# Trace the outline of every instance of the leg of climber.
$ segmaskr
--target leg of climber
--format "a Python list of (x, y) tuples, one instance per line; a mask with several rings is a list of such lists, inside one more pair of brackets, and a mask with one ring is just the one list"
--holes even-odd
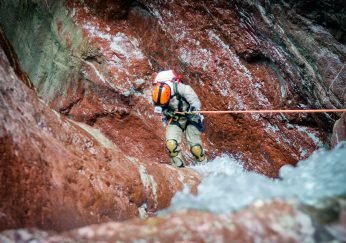
[(202, 147), (201, 134), (201, 132), (193, 125), (189, 124), (186, 129), (186, 136), (188, 145), (191, 152), (199, 163), (204, 164), (208, 163), (207, 162), (207, 158)]
[(166, 132), (166, 146), (168, 150), (172, 165), (178, 167), (184, 167), (184, 160), (183, 156), (181, 152), (180, 143), (181, 145), (183, 131), (182, 130), (178, 125), (174, 124), (171, 124), (167, 127)]

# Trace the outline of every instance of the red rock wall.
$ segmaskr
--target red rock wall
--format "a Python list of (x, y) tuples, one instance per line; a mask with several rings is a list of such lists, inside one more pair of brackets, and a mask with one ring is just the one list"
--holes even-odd
[[(34, 226), (50, 229), (63, 229), (111, 220), (120, 220), (138, 216), (140, 210), (151, 213), (168, 205), (175, 191), (182, 188), (182, 177), (189, 184), (195, 184), (199, 176), (189, 169), (177, 170), (158, 162), (168, 163), (168, 158), (164, 151), (164, 132), (159, 117), (155, 116), (150, 100), (151, 76), (154, 72), (173, 67), (185, 75), (185, 82), (191, 85), (199, 95), (205, 110), (319, 108), (341, 108), (345, 101), (345, 71), (344, 67), (345, 51), (340, 38), (333, 37), (326, 27), (314, 24), (306, 15), (290, 5), (257, 1), (220, 1), (212, 3), (200, 1), (142, 1), (138, 2), (106, 1), (70, 1), (65, 3), (66, 10), (61, 18), (71, 18), (83, 34), (83, 40), (77, 43), (87, 43), (87, 50), (74, 48), (73, 35), (59, 18), (50, 18), (54, 36), (67, 48), (71, 48), (71, 54), (80, 64), (80, 70), (67, 76), (69, 80), (56, 80), (67, 85), (67, 92), (59, 92), (59, 86), (51, 96), (43, 95), (45, 101), (59, 113), (53, 112), (35, 97), (35, 93), (21, 84), (1, 51), (1, 87), (0, 166), (0, 188), (1, 208), (0, 228)], [(306, 157), (323, 143), (338, 115), (211, 115), (206, 117), (207, 130), (203, 136), (210, 159), (222, 153), (230, 153), (244, 161), (245, 167), (273, 177), (277, 176), (279, 168), (286, 163), (295, 164), (298, 160)], [(50, 81), (41, 79), (37, 88), (39, 94)], [(41, 1), (49, 13), (52, 1)], [(110, 139), (111, 143), (94, 128), (98, 129)], [(85, 123), (93, 127), (87, 127), (88, 132), (82, 129)], [(186, 149), (184, 154), (192, 161)], [(70, 120), (84, 123), (78, 125)], [(90, 132), (102, 138), (97, 139)]]
[[(346, 55), (341, 44), (322, 26), (316, 26), (299, 11), (299, 6), (291, 10), (288, 19), (284, 15), (289, 5), (274, 3), (270, 5), (261, 2), (239, 1), (208, 3), (197, 1), (175, 1), (168, 3), (157, 1), (128, 2), (116, 1), (71, 1), (66, 1), (67, 15), (46, 19), (53, 22), (52, 32), (65, 48), (70, 48), (75, 66), (67, 76), (68, 80), (55, 80), (64, 83), (49, 94), (41, 94), (49, 86), (49, 80), (39, 80), (37, 90), (54, 109), (71, 118), (98, 128), (127, 155), (156, 162), (168, 163), (168, 157), (164, 152), (164, 131), (161, 127), (160, 118), (153, 114), (150, 98), (151, 73), (168, 68), (175, 68), (185, 75), (185, 82), (192, 85), (201, 98), (204, 108), (208, 110), (253, 109), (341, 108), (344, 101), (343, 94), (345, 68), (341, 64)], [(325, 142), (327, 131), (331, 132), (333, 123), (338, 115), (313, 115), (309, 114), (289, 115), (271, 115), (208, 115), (206, 119), (207, 130), (204, 139), (210, 158), (222, 153), (230, 153), (242, 160), (247, 168), (275, 177), (283, 164), (293, 164), (300, 159), (305, 158), (314, 150)], [(84, 40), (75, 42), (74, 33), (69, 32), (68, 22), (60, 19), (70, 19), (82, 30)], [(88, 43), (88, 48), (74, 48), (82, 43)], [(314, 51), (313, 46), (320, 46), (324, 51)], [(191, 162), (190, 153), (185, 150), (185, 154)], [(47, 5), (48, 14), (53, 4)], [(54, 60), (54, 69), (60, 69)], [(312, 27), (312, 34), (305, 29)], [(52, 76), (54, 80), (62, 76)], [(303, 38), (309, 34), (309, 39)]]
[(297, 210), (295, 206), (281, 202), (264, 203), (262, 202), (231, 215), (216, 215), (205, 212), (190, 211), (177, 213), (168, 216), (152, 218), (145, 220), (133, 220), (121, 223), (112, 222), (99, 225), (95, 225), (77, 229), (61, 234), (57, 234), (53, 232), (44, 232), (36, 230), (15, 230), (0, 233), (0, 239), (2, 239), (10, 241), (14, 239), (23, 240), (36, 239), (41, 241), (56, 242), (98, 242), (135, 241), (140, 240), (148, 242), (244, 242), (264, 241), (273, 242), (301, 242), (318, 241), (319, 237), (309, 216)]
[[(86, 80), (92, 83), (79, 95), (78, 102), (65, 105), (69, 109), (64, 109), (58, 104), (52, 105), (79, 121), (86, 122), (100, 129), (126, 153), (137, 158), (144, 157), (156, 162), (168, 162), (168, 157), (162, 154), (164, 132), (157, 116), (153, 115), (150, 99), (150, 79), (153, 72), (169, 68), (175, 68), (185, 75), (185, 82), (193, 86), (200, 97), (205, 110), (254, 109), (279, 109), (302, 108), (310, 105), (303, 93), (297, 93), (297, 84), (293, 82), (299, 79), (298, 74), (293, 71), (294, 65), (289, 59), (289, 55), (279, 45), (268, 39), (261, 38), (255, 24), (259, 24), (261, 28), (270, 28), (258, 18), (254, 24), (246, 22), (259, 16), (243, 18), (244, 11), (226, 2), (212, 3), (178, 1), (169, 3), (150, 1), (144, 1), (125, 8), (127, 12), (122, 18), (111, 19), (108, 14), (103, 14), (110, 9), (94, 11), (93, 6), (103, 6), (101, 1), (85, 4), (69, 0), (67, 6), (73, 19), (83, 30), (85, 36), (95, 51), (92, 56), (87, 57), (82, 70), (84, 76), (79, 82), (84, 87)], [(286, 163), (294, 164), (300, 159), (306, 157), (324, 142), (325, 135), (312, 116), (308, 114), (292, 115), (279, 115), (208, 115), (206, 119), (207, 130), (204, 139), (210, 158), (222, 153), (231, 153), (244, 162), (246, 167), (270, 176), (276, 176), (280, 167)], [(116, 1), (113, 9), (118, 9), (119, 5)], [(134, 133), (128, 134), (130, 128)], [(286, 72), (281, 71), (286, 67)], [(189, 153), (184, 153), (189, 158)], [(291, 73), (292, 77), (286, 74)]]
[(3, 50), (0, 48), (0, 102), (1, 106), (0, 119), (0, 213), (0, 230), (16, 227), (28, 227), (32, 226), (48, 229), (63, 230), (85, 225), (113, 220), (122, 220), (147, 214), (152, 214), (158, 209), (168, 206), (171, 198), (177, 190), (181, 190), (184, 184), (194, 187), (199, 181), (198, 175), (190, 169), (177, 170), (168, 166), (128, 157), (115, 145), (108, 140), (97, 130), (87, 126), (73, 122), (62, 115), (52, 110), (36, 97), (36, 93), (25, 85), (15, 74)]
[(303, 214), (290, 205), (281, 202), (265, 203), (250, 207), (232, 215), (216, 215), (205, 212), (198, 212), (192, 211), (177, 213), (164, 217), (151, 218), (145, 221), (135, 220), (124, 223), (111, 223), (78, 229), (64, 235), (80, 240), (113, 242), (119, 240), (128, 241), (133, 241), (143, 239), (150, 242), (155, 241), (164, 242), (177, 242), (181, 241), (196, 242), (253, 242), (257, 240), (272, 242), (301, 242), (313, 240), (313, 226), (308, 216)]
[[(269, 109), (340, 108), (344, 102), (342, 94), (344, 85), (342, 61), (345, 55), (341, 46), (323, 27), (313, 25), (292, 8), (290, 19), (284, 16), (287, 6), (274, 3), (269, 6), (261, 2), (255, 4), (251, 1), (221, 1), (209, 4), (199, 1), (175, 1), (167, 3), (162, 1), (123, 2), (119, 1), (76, 1), (65, 1), (66, 11), (58, 11), (48, 21), (53, 21), (50, 34), (54, 35), (71, 56), (71, 74), (66, 75), (59, 69), (59, 74), (38, 82), (37, 90), (51, 107), (72, 119), (98, 128), (126, 154), (139, 159), (154, 162), (168, 163), (169, 159), (164, 150), (164, 132), (159, 116), (154, 115), (150, 95), (150, 82), (153, 73), (168, 68), (174, 68), (185, 75), (185, 82), (191, 85), (199, 95), (205, 110)], [(294, 115), (274, 114), (270, 115), (207, 115), (204, 140), (210, 159), (222, 153), (230, 153), (244, 162), (245, 167), (273, 177), (277, 176), (279, 168), (285, 164), (294, 164), (300, 159), (305, 158), (326, 141), (326, 137), (338, 115), (323, 115), (300, 114)], [(70, 18), (83, 33), (82, 40), (70, 31)], [(60, 67), (53, 59), (52, 65), (46, 60), (51, 72)], [(324, 48), (322, 52), (313, 51), (311, 43)], [(54, 89), (47, 89), (49, 80), (54, 78)], [(185, 148), (184, 153), (190, 163), (193, 159)], [(304, 30), (310, 26), (316, 30), (311, 34)], [(59, 86), (59, 77), (69, 77)], [(303, 38), (309, 33), (310, 42)], [(325, 69), (323, 63), (333, 68)], [(48, 94), (44, 93), (46, 89), (53, 91)], [(65, 53), (62, 58), (69, 60)], [(294, 16), (300, 21), (294, 22)], [(332, 47), (327, 48), (329, 41)], [(23, 57), (30, 58), (30, 54)]]

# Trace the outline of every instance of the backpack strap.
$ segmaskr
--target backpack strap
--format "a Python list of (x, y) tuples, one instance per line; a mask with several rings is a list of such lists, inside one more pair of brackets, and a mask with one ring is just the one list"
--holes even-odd
[(178, 101), (178, 110), (179, 112), (183, 112), (183, 102), (185, 102), (188, 106), (187, 110), (189, 110), (190, 106), (190, 104), (186, 99), (186, 98), (180, 95), (178, 91), (178, 82), (173, 82), (174, 96), (176, 96)]

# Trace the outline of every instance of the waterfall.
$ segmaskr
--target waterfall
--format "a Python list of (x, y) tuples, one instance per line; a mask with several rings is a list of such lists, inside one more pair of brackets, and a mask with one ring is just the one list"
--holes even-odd
[(241, 162), (228, 155), (224, 155), (215, 159), (206, 165), (202, 166), (190, 166), (201, 174), (203, 179), (201, 183), (198, 187), (198, 195), (193, 195), (187, 187), (173, 197), (170, 207), (160, 212), (161, 214), (188, 209), (193, 209), (213, 212), (214, 213), (225, 213), (234, 211), (261, 200), (268, 200), (278, 198), (285, 200), (296, 200), (304, 204), (316, 207), (326, 199), (346, 195), (346, 141), (338, 145), (335, 149), (331, 150), (321, 149), (314, 152), (308, 159), (300, 161), (296, 166), (285, 165), (281, 168), (279, 179), (271, 179), (260, 174), (253, 172), (244, 170)]

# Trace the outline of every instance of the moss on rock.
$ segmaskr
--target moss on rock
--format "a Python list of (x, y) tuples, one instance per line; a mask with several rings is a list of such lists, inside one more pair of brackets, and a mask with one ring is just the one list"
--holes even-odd
[(64, 6), (64, 1), (56, 1), (50, 5), (44, 1), (39, 1), (31, 0), (27, 1), (13, 0), (4, 0), (0, 5), (0, 23), (7, 37), (12, 44), (17, 54), (21, 66), (27, 73), (37, 90), (39, 96), (43, 98), (47, 103), (56, 97), (65, 95), (67, 89), (70, 84), (78, 79), (81, 62), (81, 57), (88, 47), (87, 43), (83, 38), (82, 31), (72, 21), (67, 10)]

